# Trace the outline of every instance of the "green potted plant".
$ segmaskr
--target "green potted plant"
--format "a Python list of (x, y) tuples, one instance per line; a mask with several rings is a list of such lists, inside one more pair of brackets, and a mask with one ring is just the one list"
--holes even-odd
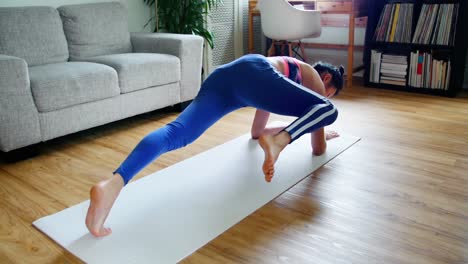
[(152, 6), (156, 5), (156, 13), (155, 18), (156, 25), (154, 31), (157, 32), (162, 30), (166, 32), (185, 34), (195, 34), (204, 38), (212, 49), (213, 47), (213, 34), (207, 29), (206, 16), (212, 8), (216, 7), (223, 0), (143, 0), (148, 6)]

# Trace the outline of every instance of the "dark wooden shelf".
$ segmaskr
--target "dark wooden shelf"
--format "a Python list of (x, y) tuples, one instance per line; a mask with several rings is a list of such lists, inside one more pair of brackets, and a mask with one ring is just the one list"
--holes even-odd
[(369, 42), (375, 47), (382, 46), (386, 46), (405, 47), (417, 48), (428, 49), (442, 49), (453, 50), (454, 46), (448, 45), (439, 45), (425, 44), (411, 43), (391, 42), (373, 41)]
[(415, 87), (409, 86), (404, 86), (396, 85), (381, 83), (368, 82), (367, 81), (366, 86), (374, 88), (377, 88), (390, 90), (394, 90), (406, 92), (418, 93), (425, 94), (442, 96), (453, 97), (454, 95), (452, 91), (440, 89), (422, 88)]
[[(364, 58), (365, 71), (364, 78), (364, 84), (369, 87), (396, 90), (401, 91), (453, 97), (462, 90), (468, 42), (468, 34), (465, 33), (468, 22), (468, 0), (387, 0), (385, 1), (369, 1), (368, 12), (368, 20), (365, 39)], [(382, 12), (386, 3), (392, 4), (399, 3), (414, 3), (413, 12), (412, 31), (411, 40), (413, 37), (423, 4), (444, 4), (455, 3), (459, 4), (458, 17), (456, 24), (455, 41), (455, 45), (439, 45), (375, 41), (373, 37)], [(374, 83), (369, 81), (369, 76), (371, 60), (371, 52), (372, 48), (378, 50), (385, 54), (402, 55), (408, 56), (408, 63), (410, 53), (419, 50), (425, 52), (431, 51), (434, 55), (434, 58), (440, 57), (450, 59), (452, 67), (450, 81), (448, 90), (424, 88), (419, 88), (408, 86), (403, 86), (379, 83)]]

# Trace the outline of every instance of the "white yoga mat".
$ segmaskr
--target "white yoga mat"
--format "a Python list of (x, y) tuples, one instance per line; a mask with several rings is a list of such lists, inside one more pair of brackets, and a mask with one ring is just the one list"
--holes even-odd
[(88, 200), (59, 212), (36, 221), (32, 224), (74, 255), (87, 263), (176, 263), (189, 255), (258, 209), (290, 188), (317, 169), (357, 142), (359, 138), (343, 135), (328, 142), (327, 152), (319, 157), (311, 155), (310, 136), (306, 135), (284, 149), (276, 165), (276, 173), (271, 183), (266, 183), (261, 169), (264, 157), (263, 151), (256, 141), (250, 139), (250, 135), (246, 134), (193, 157), (128, 184), (121, 193), (105, 224), (113, 229), (112, 235), (102, 238), (95, 238), (87, 232), (84, 221), (89, 202)]

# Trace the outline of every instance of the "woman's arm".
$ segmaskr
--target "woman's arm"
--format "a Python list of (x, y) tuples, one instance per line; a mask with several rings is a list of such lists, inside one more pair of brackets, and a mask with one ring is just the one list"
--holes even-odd
[[(326, 150), (327, 145), (326, 141), (336, 138), (340, 136), (337, 132), (333, 131), (329, 131), (325, 132), (323, 127), (321, 128), (311, 133), (311, 143), (313, 154), (318, 156), (323, 154)], [(322, 139), (324, 138), (325, 140)]]
[(264, 130), (269, 118), (270, 113), (266, 111), (258, 109), (257, 108), (254, 118), (251, 130), (251, 135), (253, 139), (258, 139), (258, 137), (264, 133)]
[(323, 127), (311, 133), (311, 145), (313, 154), (318, 156), (323, 154), (326, 151), (327, 145), (325, 138), (325, 134), (324, 129)]
[[(301, 63), (301, 70), (303, 77), (303, 85), (309, 89), (323, 96), (326, 96), (325, 92), (325, 88), (322, 80), (320, 76), (316, 70), (311, 66), (309, 64)], [(311, 133), (311, 144), (312, 150), (314, 155), (322, 155), (326, 150), (327, 146), (326, 139), (326, 135), (323, 127)]]
[(251, 133), (253, 139), (258, 139), (262, 134), (274, 135), (278, 133), (283, 130), (286, 126), (274, 127), (266, 127), (266, 125), (268, 121), (270, 113), (266, 111), (257, 109), (252, 126)]

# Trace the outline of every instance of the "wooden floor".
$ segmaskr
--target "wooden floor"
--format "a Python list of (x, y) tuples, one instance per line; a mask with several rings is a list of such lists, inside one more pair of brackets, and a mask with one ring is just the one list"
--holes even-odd
[[(268, 204), (184, 260), (183, 263), (439, 263), (468, 263), (468, 98), (465, 94), (455, 99), (358, 87), (354, 87), (333, 100), (340, 110), (339, 120), (329, 128), (339, 132), (359, 136), (362, 140), (283, 195)], [(158, 111), (55, 140), (41, 147), (41, 156), (13, 164), (0, 163), (0, 263), (80, 263), (78, 259), (71, 255), (30, 225), (36, 219), (56, 212), (88, 199), (89, 188), (95, 183), (108, 177), (145, 134), (174, 119), (178, 113)], [(253, 116), (254, 109), (242, 109), (225, 117), (190, 147), (164, 155), (139, 174), (138, 178), (178, 162), (248, 132)], [(275, 116), (272, 120), (292, 120), (289, 118)]]

